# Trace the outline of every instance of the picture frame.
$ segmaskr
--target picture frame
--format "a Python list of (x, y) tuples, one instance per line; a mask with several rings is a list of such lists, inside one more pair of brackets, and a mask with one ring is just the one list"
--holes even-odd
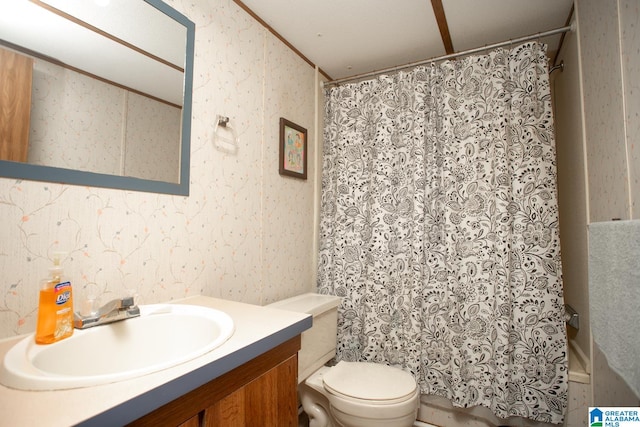
[(279, 171), (280, 175), (295, 177), (301, 179), (307, 179), (307, 130), (301, 126), (294, 123), (284, 118), (280, 118), (279, 158)]

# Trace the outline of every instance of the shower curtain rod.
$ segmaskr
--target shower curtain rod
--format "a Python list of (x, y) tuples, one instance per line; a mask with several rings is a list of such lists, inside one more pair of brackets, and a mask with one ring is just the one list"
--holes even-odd
[(358, 80), (363, 78), (375, 76), (386, 73), (398, 71), (403, 69), (410, 68), (435, 62), (497, 48), (540, 38), (568, 32), (573, 30), (573, 25), (569, 25), (552, 30), (545, 31), (530, 35), (493, 44), (445, 55), (415, 62), (399, 66), (392, 67), (339, 79), (323, 82), (322, 87), (328, 87), (338, 85), (342, 83)]

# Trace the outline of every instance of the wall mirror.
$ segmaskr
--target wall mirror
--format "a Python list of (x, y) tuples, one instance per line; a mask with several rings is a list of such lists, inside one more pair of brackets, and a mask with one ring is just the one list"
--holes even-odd
[(190, 136), (195, 23), (160, 0), (13, 0), (0, 2), (0, 108), (0, 176), (12, 178), (182, 195), (189, 194)]

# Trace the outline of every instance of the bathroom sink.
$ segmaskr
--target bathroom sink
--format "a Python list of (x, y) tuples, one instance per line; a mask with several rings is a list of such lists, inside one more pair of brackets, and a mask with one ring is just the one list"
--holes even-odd
[(33, 333), (17, 343), (7, 352), (0, 368), (0, 383), (9, 387), (24, 390), (55, 390), (94, 386), (133, 378), (175, 366), (200, 356), (220, 346), (234, 333), (234, 322), (225, 312), (201, 306), (172, 304), (140, 305), (140, 317), (82, 330), (76, 329), (71, 337), (55, 343), (46, 345), (36, 345)]

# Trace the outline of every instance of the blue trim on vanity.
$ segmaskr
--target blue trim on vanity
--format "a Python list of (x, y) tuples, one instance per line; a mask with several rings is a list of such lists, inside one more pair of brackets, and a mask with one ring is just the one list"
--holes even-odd
[(78, 424), (81, 427), (110, 427), (128, 424), (178, 398), (217, 378), (287, 341), (301, 334), (312, 326), (312, 316), (309, 316), (279, 331), (234, 352), (190, 372), (169, 382), (97, 415)]

